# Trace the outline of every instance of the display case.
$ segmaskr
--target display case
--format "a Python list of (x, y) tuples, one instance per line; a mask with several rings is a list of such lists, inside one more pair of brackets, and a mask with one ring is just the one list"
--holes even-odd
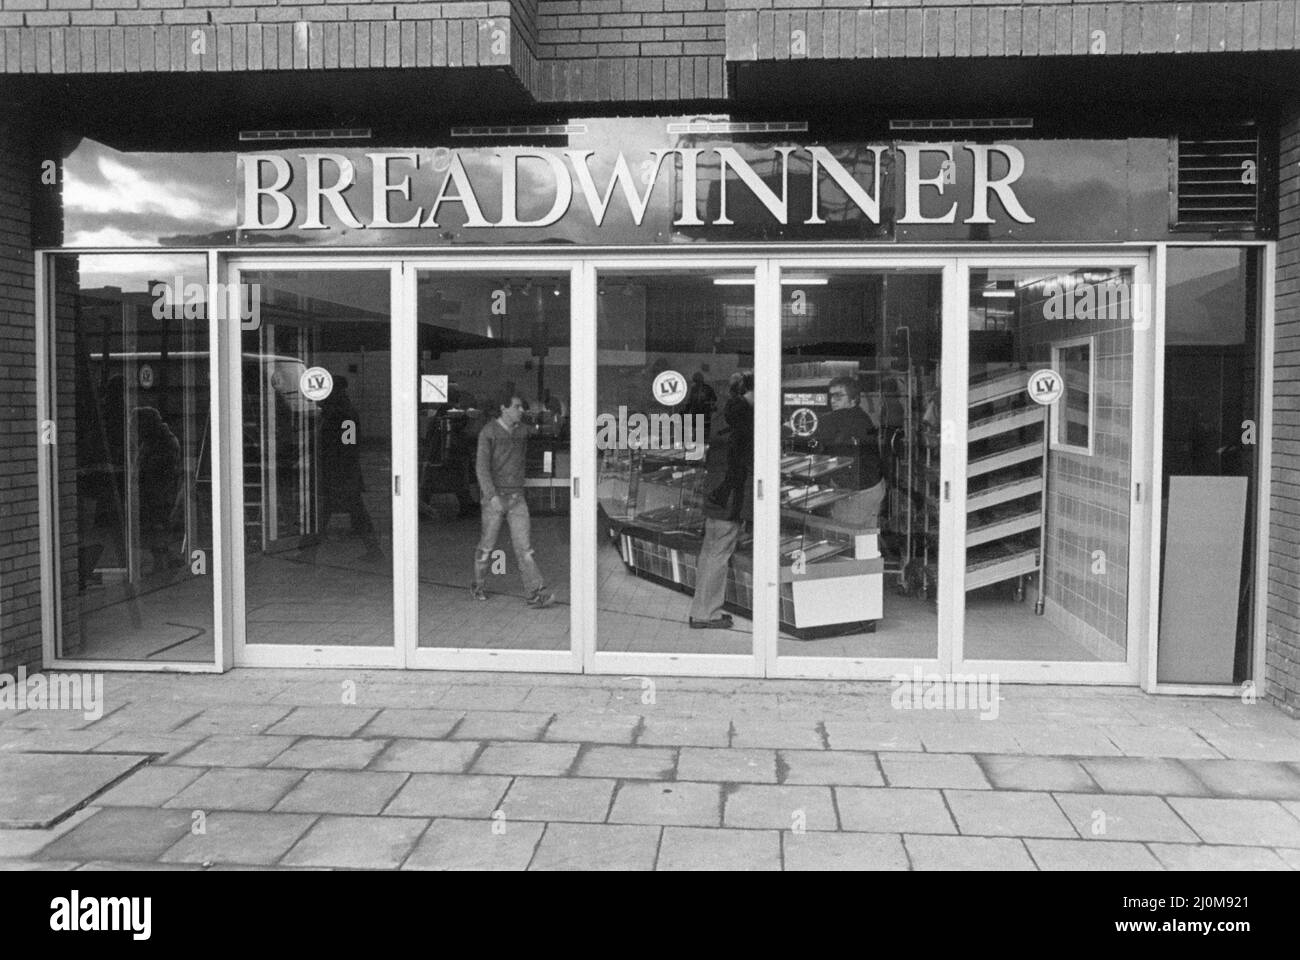
[[(831, 506), (856, 492), (844, 486), (855, 465), (854, 458), (821, 455), (792, 450), (781, 458), (780, 527), (780, 624), (784, 631), (800, 639), (871, 631), (882, 615), (883, 566), (875, 526), (846, 523), (830, 518)], [(629, 572), (687, 593), (694, 592), (697, 560), (704, 533), (703, 501), (708, 481), (703, 459), (690, 460), (681, 450), (602, 450), (597, 490), (602, 520)], [(753, 608), (753, 525), (748, 520), (729, 567), (725, 606), (748, 618)]]

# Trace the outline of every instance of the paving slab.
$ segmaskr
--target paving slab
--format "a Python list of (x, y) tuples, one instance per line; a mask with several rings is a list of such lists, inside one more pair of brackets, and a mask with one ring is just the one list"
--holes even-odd
[(643, 745), (727, 747), (730, 741), (730, 719), (677, 717), (656, 715), (646, 715), (643, 720), (636, 742)]
[(687, 827), (665, 827), (656, 869), (662, 871), (777, 871), (782, 870), (780, 833), (775, 831), (726, 829)]
[(14, 829), (0, 830), (0, 859), (16, 861), (35, 857), (42, 849), (101, 811), (101, 806), (82, 808), (46, 829)]
[(406, 781), (407, 774), (399, 772), (347, 771), (319, 770), (310, 772), (277, 803), (274, 809), (280, 812), (294, 812), (328, 814), (377, 815), (381, 812)]
[(911, 868), (901, 837), (887, 834), (807, 832), (800, 834), (787, 831), (781, 834), (784, 853), (784, 867), (786, 871), (904, 871)]
[(971, 871), (1032, 871), (1037, 869), (1020, 839), (959, 836), (915, 835), (904, 835), (904, 842), (914, 870)]
[(609, 810), (615, 784), (613, 779), (543, 777), (516, 777), (499, 806), (507, 820), (563, 821), (568, 822), (603, 822)]
[(160, 762), (169, 763), (201, 742), (201, 737), (145, 732), (128, 732), (117, 734), (91, 748), (95, 752), (120, 753), (124, 754), (133, 753), (151, 754), (159, 758)]
[(1251, 728), (1233, 728), (1226, 727), (1215, 730), (1205, 729), (1202, 735), (1222, 756), (1233, 759), (1253, 760), (1269, 762), (1300, 762), (1300, 737), (1275, 734)]
[(1261, 847), (1221, 845), (1216, 846), (1183, 844), (1152, 843), (1148, 845), (1152, 853), (1167, 870), (1204, 872), (1215, 871), (1280, 871), (1291, 869), (1276, 851)]
[(688, 747), (681, 747), (676, 770), (676, 779), (712, 782), (730, 782), (777, 783), (776, 751), (768, 749), (718, 748)]
[(440, 774), (413, 774), (384, 811), (385, 815), (400, 816), (470, 818), (490, 818), (497, 811), (510, 783), (510, 777), (474, 775)]
[(260, 768), (213, 768), (206, 771), (190, 785), (165, 802), (164, 806), (178, 809), (207, 811), (219, 810), (269, 811), (306, 775), (301, 770), (271, 770)]
[(944, 796), (962, 834), (980, 836), (1039, 837), (1074, 838), (1079, 836), (1050, 794), (1038, 792), (945, 790)]
[(447, 773), (461, 773), (467, 769), (483, 745), (476, 741), (451, 741), (398, 739), (390, 742), (381, 754), (371, 763), (371, 769), (410, 772)]
[(937, 754), (888, 752), (879, 754), (879, 759), (886, 781), (890, 786), (971, 789), (991, 789), (989, 782), (973, 756), (960, 754)]
[(530, 866), (529, 870), (572, 870), (621, 871), (654, 869), (661, 828), (656, 826), (552, 823), (547, 825)]
[(1300, 821), (1275, 801), (1246, 799), (1188, 798), (1170, 798), (1169, 803), (1206, 842), (1211, 844), (1300, 848)]
[(429, 870), (522, 871), (528, 867), (546, 825), (535, 822), (512, 822), (485, 820), (438, 819), (431, 824), (402, 866), (402, 870)]
[(385, 741), (378, 740), (304, 737), (271, 761), (269, 766), (279, 768), (316, 769), (360, 769), (366, 767), (385, 747)]
[(836, 750), (820, 751), (783, 750), (779, 752), (779, 765), (784, 772), (781, 782), (789, 784), (808, 784), (870, 786), (884, 786), (884, 780), (875, 753)]
[(1183, 758), (1220, 758), (1224, 755), (1210, 743), (1190, 729), (1149, 726), (1115, 726), (1102, 726), (1101, 731), (1127, 756)]
[(734, 732), (730, 745), (734, 748), (758, 747), (763, 748), (824, 749), (823, 735), (814, 722), (782, 722), (738, 717), (733, 719)]
[(312, 815), (281, 813), (252, 813), (229, 811), (219, 811), (206, 816), (202, 833), (191, 833), (187, 816), (185, 835), (161, 856), (162, 861), (172, 863), (214, 863), (264, 865), (277, 863), (317, 819)]
[(199, 766), (260, 767), (266, 765), (294, 744), (296, 738), (261, 735), (213, 735), (202, 741), (170, 762), (187, 766)]
[(919, 752), (923, 749), (920, 733), (903, 722), (866, 722), (828, 719), (824, 724), (830, 749), (835, 750), (880, 751), (902, 751)]
[(183, 790), (205, 772), (200, 768), (195, 767), (150, 765), (138, 767), (128, 776), (106, 792), (95, 798), (95, 805), (102, 806), (159, 807)]
[(384, 738), (445, 739), (464, 716), (464, 711), (449, 711), (429, 709), (384, 708), (360, 730), (360, 736)]
[(435, 703), (441, 709), (456, 709), (498, 711), (513, 711), (519, 709), (531, 690), (530, 686), (496, 682), (492, 684), (457, 684), (449, 688)]
[(291, 712), (291, 706), (282, 705), (229, 703), (205, 709), (197, 716), (174, 730), (180, 734), (204, 736), (218, 734), (251, 734), (264, 732)]
[(1108, 794), (1079, 794), (1057, 793), (1055, 798), (1082, 838), (1088, 841), (1114, 841), (1197, 842), (1199, 838), (1176, 813), (1163, 798), (1157, 796)]
[(650, 780), (671, 779), (677, 763), (677, 749), (669, 747), (631, 746), (597, 744), (582, 748), (574, 774), (586, 777), (608, 777), (616, 779), (646, 779)]
[(0, 755), (0, 828), (44, 828), (70, 813), (147, 761), (142, 755), (8, 753)]
[(640, 724), (640, 717), (631, 715), (609, 714), (574, 714), (561, 712), (545, 730), (545, 740), (552, 741), (586, 743), (631, 744)]
[(760, 784), (739, 784), (727, 792), (723, 823), (727, 827), (780, 829), (785, 830), (838, 830), (839, 826), (830, 788), (822, 786), (795, 785), (779, 786)]
[(472, 767), (474, 773), (517, 775), (545, 775), (560, 776), (566, 774), (574, 762), (580, 747), (576, 744), (552, 743), (503, 743), (489, 743)]
[(835, 792), (842, 830), (882, 833), (921, 833), (954, 834), (958, 831), (941, 792), (933, 789), (917, 788), (867, 788), (836, 787)]
[(553, 713), (506, 711), (468, 710), (462, 719), (449, 736), (455, 739), (472, 740), (534, 741), (539, 740), (553, 718)]
[(194, 703), (171, 701), (155, 698), (128, 703), (97, 721), (90, 728), (97, 731), (134, 732), (147, 732), (164, 733), (170, 731), (202, 713), (203, 707)]
[(40, 853), (41, 859), (83, 862), (97, 860), (154, 861), (190, 831), (192, 821), (189, 811), (144, 808), (102, 808), (46, 847)]
[(1245, 760), (1188, 760), (1184, 763), (1192, 773), (1209, 788), (1208, 792), (1216, 796), (1259, 799), (1300, 800), (1300, 774), (1287, 764)]
[(1024, 841), (1039, 869), (1045, 871), (1159, 871), (1164, 869), (1161, 864), (1143, 844), (1132, 842), (1097, 843), (1086, 840), (1028, 838)]
[(1059, 757), (1033, 756), (982, 755), (977, 758), (989, 780), (997, 790), (1090, 792), (1098, 790), (1096, 784), (1078, 761)]
[(1174, 759), (1127, 757), (1089, 757), (1080, 761), (1101, 789), (1107, 793), (1159, 795), (1180, 795), (1197, 796), (1205, 794), (1206, 788), (1181, 761)]
[(298, 706), (287, 716), (270, 727), (266, 732), (276, 735), (334, 737), (351, 737), (365, 726), (380, 711), (372, 708), (365, 708), (352, 705), (336, 705), (332, 706)]
[(722, 785), (693, 782), (678, 782), (674, 783), (629, 781), (620, 784), (608, 819), (609, 823), (703, 826), (721, 826)]
[(967, 722), (932, 724), (920, 734), (925, 752), (935, 753), (977, 753), (1016, 754), (1021, 752), (1021, 744), (1009, 728), (994, 721), (982, 721), (974, 718)]
[(311, 866), (380, 870), (397, 868), (405, 860), (428, 825), (429, 820), (412, 818), (353, 816), (325, 816), (320, 818), (283, 858), (281, 864), (294, 867)]

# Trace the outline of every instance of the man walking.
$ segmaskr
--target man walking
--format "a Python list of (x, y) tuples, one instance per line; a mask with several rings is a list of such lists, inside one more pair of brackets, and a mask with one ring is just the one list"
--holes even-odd
[(481, 502), (481, 536), (476, 551), (471, 594), (475, 600), (485, 601), (489, 599), (484, 587), (484, 581), (503, 520), (508, 522), (515, 558), (522, 578), (529, 607), (546, 608), (554, 603), (554, 593), (547, 589), (536, 563), (530, 542), (531, 522), (524, 491), (526, 446), (533, 429), (522, 423), (525, 406), (524, 400), (512, 388), (501, 395), (496, 418), (488, 422), (479, 433), (476, 462), (476, 470)]

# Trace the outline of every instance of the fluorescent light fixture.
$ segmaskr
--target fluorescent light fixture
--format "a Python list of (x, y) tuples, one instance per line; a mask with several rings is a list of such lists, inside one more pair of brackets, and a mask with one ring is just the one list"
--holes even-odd
[(1011, 118), (977, 118), (891, 119), (889, 123), (891, 130), (964, 130), (987, 129), (1033, 129), (1034, 119), (1025, 117), (1013, 117)]
[(665, 128), (669, 134), (685, 135), (694, 134), (742, 134), (771, 133), (800, 133), (807, 132), (809, 124), (805, 121), (785, 122), (740, 122), (709, 120), (695, 120), (684, 122), (668, 122)]
[(296, 141), (329, 140), (369, 140), (373, 134), (370, 128), (345, 128), (343, 129), (289, 129), (267, 130), (240, 130), (238, 136), (239, 141)]
[(986, 298), (1015, 298), (1018, 292), (1014, 290), (986, 290), (982, 292), (982, 296)]
[(506, 125), (486, 126), (464, 126), (452, 127), (450, 133), (453, 138), (469, 138), (484, 139), (488, 138), (544, 136), (548, 137), (582, 135), (589, 131), (586, 124), (564, 123), (559, 124)]
[[(823, 277), (785, 277), (780, 281), (783, 286), (820, 286), (829, 284), (829, 278)], [(753, 285), (754, 280), (750, 278), (732, 277), (719, 277), (712, 280), (715, 285), (732, 286)]]

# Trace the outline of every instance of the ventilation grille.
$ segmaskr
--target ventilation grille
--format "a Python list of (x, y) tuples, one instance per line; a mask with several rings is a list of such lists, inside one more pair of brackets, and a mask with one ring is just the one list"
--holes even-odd
[(1183, 226), (1256, 225), (1258, 221), (1260, 168), (1259, 141), (1256, 132), (1252, 130), (1198, 138), (1179, 138), (1177, 145), (1177, 224)]

